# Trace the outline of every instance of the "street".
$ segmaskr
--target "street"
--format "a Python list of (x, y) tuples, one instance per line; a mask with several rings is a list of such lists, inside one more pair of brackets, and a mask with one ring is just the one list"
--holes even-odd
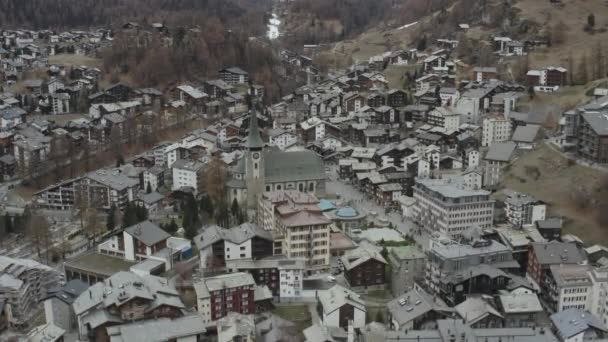
[(329, 177), (326, 184), (326, 193), (339, 195), (340, 199), (360, 212), (367, 214), (369, 218), (370, 215), (377, 214), (378, 218), (385, 217), (402, 236), (410, 235), (424, 251), (429, 247), (429, 235), (424, 233), (424, 231), (420, 234), (415, 234), (416, 226), (412, 221), (403, 218), (400, 212), (396, 211), (392, 211), (385, 215), (385, 208), (380, 206), (372, 199), (365, 194), (361, 192), (352, 185), (339, 180), (337, 174), (337, 170), (334, 166), (328, 173)]

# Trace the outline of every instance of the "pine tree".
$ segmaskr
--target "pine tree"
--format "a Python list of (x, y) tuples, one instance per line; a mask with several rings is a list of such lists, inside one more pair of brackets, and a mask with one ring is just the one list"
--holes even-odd
[(7, 214), (5, 214), (4, 217), (4, 225), (5, 231), (6, 233), (10, 233), (14, 232), (14, 226), (11, 217)]
[(149, 182), (147, 182), (146, 192), (149, 194), (152, 192), (151, 183)]
[(137, 210), (135, 207), (132, 203), (127, 203), (127, 204), (124, 210), (123, 221), (123, 225), (122, 223), (123, 228), (126, 228), (134, 225), (138, 223)]

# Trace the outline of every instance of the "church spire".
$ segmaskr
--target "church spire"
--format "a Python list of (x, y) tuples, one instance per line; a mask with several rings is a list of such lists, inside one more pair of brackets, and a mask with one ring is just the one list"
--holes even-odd
[(249, 132), (246, 145), (247, 149), (261, 149), (264, 145), (264, 144), (261, 138), (257, 122), (257, 111), (256, 109), (257, 105), (257, 101), (253, 95), (249, 95), (252, 97), (251, 102), (250, 111)]

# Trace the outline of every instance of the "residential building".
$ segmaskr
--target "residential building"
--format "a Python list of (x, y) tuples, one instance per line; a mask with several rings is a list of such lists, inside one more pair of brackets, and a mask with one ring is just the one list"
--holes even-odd
[(79, 328), (78, 332), (80, 340), (111, 341), (109, 333), (106, 329), (111, 326), (152, 319), (165, 318), (174, 319), (183, 316), (184, 305), (181, 300), (178, 293), (167, 279), (154, 276), (139, 276), (131, 272), (118, 272), (101, 282), (94, 284), (85, 291), (75, 300), (73, 305)]
[(502, 142), (509, 141), (511, 138), (512, 130), (511, 125), (511, 121), (503, 116), (494, 116), (496, 117), (484, 118), (483, 122), (482, 137), (482, 146), (489, 146), (496, 142)]
[(331, 327), (339, 327), (347, 329), (351, 321), (354, 328), (361, 328), (365, 325), (366, 319), (366, 314), (367, 310), (364, 302), (358, 294), (340, 285), (335, 285), (329, 289), (318, 292), (317, 298), (320, 305), (320, 317), (324, 326)]
[(394, 296), (398, 296), (414, 288), (416, 282), (423, 283), (426, 264), (426, 255), (416, 246), (410, 245), (412, 246), (394, 247), (389, 248), (388, 260), (391, 265), (391, 291)]
[(507, 142), (497, 143), (493, 143), (490, 147), (484, 158), (485, 165), (484, 166), (484, 186), (487, 187), (497, 186), (501, 179), (503, 169), (511, 162), (517, 145), (513, 142), (509, 141)]
[(542, 297), (552, 311), (557, 312), (563, 311), (572, 308), (589, 311), (592, 309), (593, 295), (593, 284), (588, 265), (578, 265), (551, 265), (540, 285)]
[(158, 191), (160, 186), (161, 188), (164, 184), (165, 177), (165, 172), (163, 167), (159, 166), (153, 166), (143, 171), (143, 184), (147, 192), (149, 186), (151, 191)]
[(428, 293), (422, 289), (412, 289), (398, 296), (394, 299), (387, 303), (388, 319), (388, 326), (393, 330), (399, 331), (420, 330), (429, 330), (437, 327), (436, 320), (453, 316), (454, 310), (439, 298)]
[(576, 151), (579, 156), (590, 161), (603, 164), (608, 163), (608, 112), (586, 112), (581, 114), (578, 121), (577, 134), (578, 143), (577, 141)]
[(592, 341), (605, 339), (608, 335), (608, 329), (605, 324), (600, 321), (599, 318), (587, 311), (579, 309), (572, 308), (554, 314), (550, 317), (555, 334), (561, 342), (569, 342)]
[(503, 294), (498, 297), (499, 308), (503, 318), (505, 328), (517, 328), (536, 327), (544, 312), (538, 297), (536, 293), (510, 293), (508, 294)]
[(247, 260), (243, 259), (237, 260), (231, 260), (226, 262), (226, 268), (231, 272), (246, 272), (252, 274), (257, 286), (266, 286), (271, 292), (273, 297), (284, 299), (289, 298), (297, 298), (302, 295), (303, 285), (303, 278), (305, 267), (305, 261), (301, 259), (290, 260), (284, 257), (275, 257), (256, 260)]
[(415, 203), (413, 209), (414, 215), (413, 219), (422, 227), (432, 232), (437, 232), (451, 238), (458, 238), (471, 227), (486, 228), (492, 227), (495, 201), (490, 198), (490, 192), (483, 190), (471, 190), (448, 180), (428, 179), (417, 179), (413, 188)]
[(255, 282), (251, 274), (242, 272), (233, 273), (204, 278), (194, 283), (194, 287), (197, 298), (197, 311), (202, 316), (205, 323), (213, 322), (228, 315), (231, 311), (242, 314), (251, 314), (255, 313), (254, 306), (254, 294)]
[(172, 177), (173, 181), (172, 188), (173, 191), (179, 190), (190, 189), (195, 195), (203, 189), (203, 175), (205, 166), (202, 162), (182, 159), (179, 159), (172, 164)]
[(552, 265), (573, 265), (586, 263), (586, 259), (583, 253), (575, 243), (551, 241), (552, 242), (537, 242), (529, 244), (529, 250), (527, 272), (527, 276), (538, 285), (542, 284), (547, 275)]
[(491, 240), (484, 240), (469, 244), (445, 244), (438, 242), (433, 242), (428, 256), (425, 277), (425, 286), (431, 294), (438, 295), (448, 303), (461, 302), (465, 295), (476, 294), (493, 294), (507, 286), (508, 276), (501, 270), (515, 270), (519, 268), (519, 264), (515, 262), (510, 249), (501, 243)]
[(77, 327), (77, 322), (73, 307), (73, 303), (75, 299), (88, 289), (88, 284), (78, 280), (71, 280), (64, 285), (49, 289), (43, 303), (44, 305), (45, 317), (47, 324), (51, 324), (66, 331), (70, 331)]
[(330, 228), (331, 220), (324, 216), (320, 208), (318, 199), (313, 194), (292, 190), (285, 191), (265, 192), (260, 198), (258, 208), (258, 224), (273, 234), (275, 243), (275, 255), (281, 254), (290, 259), (295, 258), (304, 258), (307, 262), (307, 274), (329, 271), (329, 248)]
[(460, 115), (456, 113), (448, 107), (437, 107), (429, 112), (427, 115), (427, 122), (431, 125), (439, 127), (443, 129), (445, 133), (449, 134), (458, 130), (460, 126)]
[(163, 342), (167, 341), (182, 342), (200, 341), (201, 339), (205, 338), (207, 330), (201, 315), (192, 314), (175, 318), (165, 318), (151, 319), (146, 321), (119, 325), (106, 328), (110, 342), (142, 341), (153, 342)]
[(239, 84), (246, 84), (249, 79), (249, 74), (245, 71), (238, 67), (229, 67), (231, 68), (226, 68), (219, 71), (220, 79), (228, 84), (232, 85)]
[(381, 254), (382, 249), (366, 241), (362, 241), (359, 246), (355, 249), (347, 251), (340, 259), (344, 272), (344, 276), (351, 288), (384, 288), (386, 281), (386, 274), (385, 276), (387, 262)]
[(499, 328), (503, 326), (503, 315), (491, 305), (488, 300), (479, 296), (472, 296), (454, 307), (455, 310), (465, 323), (473, 328)]
[(521, 227), (525, 225), (533, 225), (538, 221), (543, 221), (546, 217), (546, 204), (533, 198), (532, 196), (512, 191), (505, 191), (507, 195), (505, 202), (505, 213), (508, 222), (517, 227)]
[(54, 269), (50, 267), (29, 259), (16, 259), (4, 256), (0, 256), (0, 300), (4, 303), (3, 308), (6, 315), (6, 321), (9, 328), (14, 329), (21, 329), (29, 327), (40, 303), (47, 295), (48, 291), (60, 285), (63, 279), (60, 273)]
[(68, 281), (76, 279), (91, 285), (101, 282), (109, 278), (114, 274), (118, 272), (124, 272), (129, 271), (131, 267), (136, 266), (135, 262), (126, 260), (123, 258), (93, 252), (84, 253), (65, 261), (63, 267), (67, 282)]
[(196, 245), (199, 250), (201, 264), (205, 269), (214, 270), (223, 268), (228, 261), (239, 260), (257, 260), (268, 257), (273, 256), (273, 238), (271, 232), (264, 229), (257, 224), (244, 223), (243, 224), (227, 229), (214, 225), (205, 227), (202, 233), (194, 238)]

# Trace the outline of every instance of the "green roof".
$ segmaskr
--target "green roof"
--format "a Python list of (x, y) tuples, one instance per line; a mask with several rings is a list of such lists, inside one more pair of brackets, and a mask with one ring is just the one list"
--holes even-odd
[(265, 174), (265, 182), (270, 183), (287, 182), (292, 181), (324, 179), (326, 177), (322, 159), (315, 153), (311, 151), (284, 152), (280, 151), (267, 151), (264, 156)]

